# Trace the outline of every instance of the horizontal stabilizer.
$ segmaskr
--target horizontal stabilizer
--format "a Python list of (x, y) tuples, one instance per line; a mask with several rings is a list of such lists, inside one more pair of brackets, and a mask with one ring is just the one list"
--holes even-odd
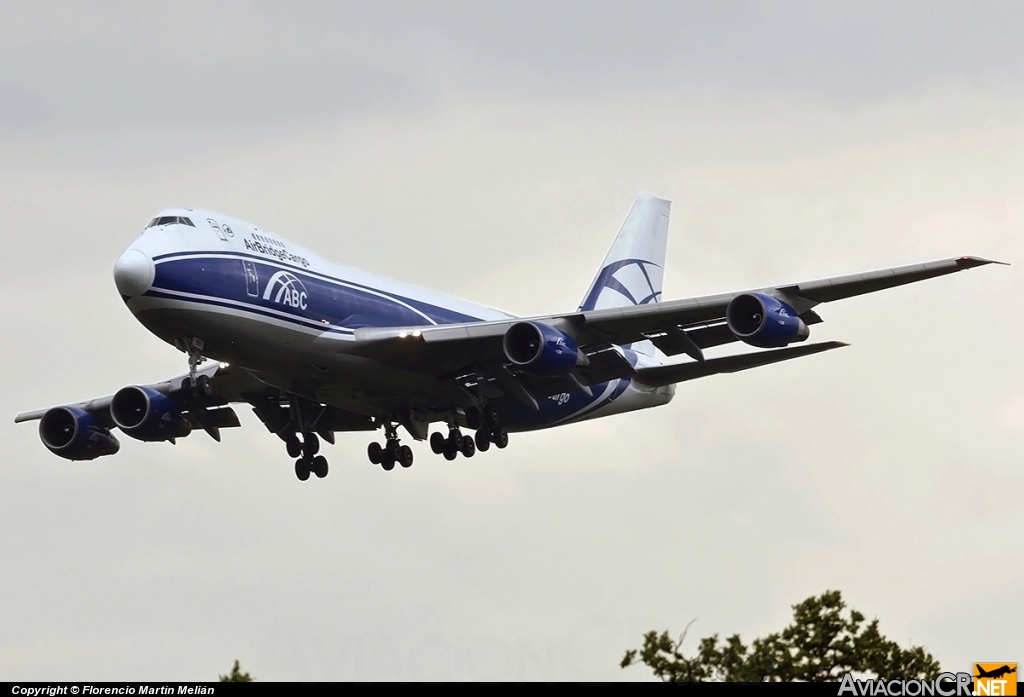
[(702, 362), (693, 362), (636, 369), (636, 379), (645, 384), (656, 387), (692, 380), (714, 374), (735, 372), (809, 355), (846, 346), (843, 342), (832, 341), (762, 352), (751, 353), (706, 360)]

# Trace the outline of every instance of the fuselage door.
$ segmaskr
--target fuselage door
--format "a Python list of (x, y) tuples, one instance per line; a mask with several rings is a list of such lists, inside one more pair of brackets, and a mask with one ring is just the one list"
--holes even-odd
[(217, 222), (217, 221), (211, 218), (206, 219), (210, 225), (216, 233), (219, 238), (223, 241), (227, 241), (228, 237), (226, 233)]
[(257, 271), (254, 263), (247, 260), (243, 260), (246, 282), (246, 287), (247, 295), (251, 297), (259, 297), (259, 283)]

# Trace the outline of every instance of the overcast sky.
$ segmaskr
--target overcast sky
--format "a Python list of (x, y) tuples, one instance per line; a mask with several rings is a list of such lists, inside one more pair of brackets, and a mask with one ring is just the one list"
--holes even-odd
[[(1024, 11), (1015, 3), (433, 2), (356, 3), (10, 2), (0, 5), (0, 276), (3, 371), (0, 484), (0, 680), (209, 679), (238, 660), (259, 679), (644, 679), (644, 669), (619, 670), (617, 661), (651, 629), (692, 627), (691, 637), (740, 632), (746, 640), (783, 627), (795, 602), (833, 587), (900, 643), (924, 644), (949, 670), (967, 670), (971, 661), (1022, 659), (1024, 511), (1024, 301)], [(123, 440), (118, 456), (71, 464), (47, 453), (32, 424), (13, 425), (18, 411), (79, 400), (184, 372), (185, 360), (135, 322), (114, 291), (110, 267), (155, 211), (174, 205), (206, 207), (256, 223), (344, 263), (524, 314), (574, 310), (637, 192), (673, 199), (666, 298), (742, 289), (966, 254), (1013, 262), (822, 307), (813, 338), (847, 341), (850, 348), (739, 374), (686, 383), (669, 406), (534, 434), (513, 434), (509, 449), (448, 463), (417, 444), (414, 468), (388, 473), (365, 462), (368, 434), (339, 434), (328, 479), (299, 483), (282, 446), (246, 408), (221, 445), (198, 433), (174, 446)]]

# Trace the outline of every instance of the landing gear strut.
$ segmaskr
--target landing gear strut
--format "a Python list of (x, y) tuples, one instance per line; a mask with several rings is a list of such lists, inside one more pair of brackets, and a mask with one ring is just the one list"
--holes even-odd
[[(197, 367), (206, 360), (201, 353), (203, 346), (203, 341), (195, 337), (190, 337), (186, 343), (186, 351), (188, 358), (189, 373), (191, 386), (198, 389), (200, 377), (197, 374)], [(209, 384), (208, 377), (205, 383)]]
[[(314, 409), (314, 403), (296, 400), (291, 405), (292, 432), (284, 439), (288, 455), (295, 458), (295, 472), (298, 479), (302, 481), (308, 480), (311, 474), (315, 474), (319, 479), (326, 477), (330, 469), (326, 458), (318, 454), (320, 450), (320, 439), (312, 430), (319, 419), (319, 414), (310, 414)], [(322, 405), (315, 404), (316, 408), (322, 410)]]
[[(484, 423), (476, 434), (477, 445), (479, 446), (481, 442), (490, 442), (500, 449), (504, 449), (508, 444), (508, 433), (501, 425), (499, 415), (497, 411), (493, 405), (488, 405), (484, 410)], [(479, 448), (485, 451), (490, 446)]]

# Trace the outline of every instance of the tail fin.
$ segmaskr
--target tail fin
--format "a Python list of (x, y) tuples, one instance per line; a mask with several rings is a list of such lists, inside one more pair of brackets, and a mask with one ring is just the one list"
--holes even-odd
[[(660, 301), (662, 292), (670, 208), (671, 202), (648, 194), (641, 194), (636, 200), (620, 229), (600, 269), (579, 307), (580, 311), (640, 305)], [(646, 341), (633, 346), (633, 350), (653, 355), (654, 349)]]

